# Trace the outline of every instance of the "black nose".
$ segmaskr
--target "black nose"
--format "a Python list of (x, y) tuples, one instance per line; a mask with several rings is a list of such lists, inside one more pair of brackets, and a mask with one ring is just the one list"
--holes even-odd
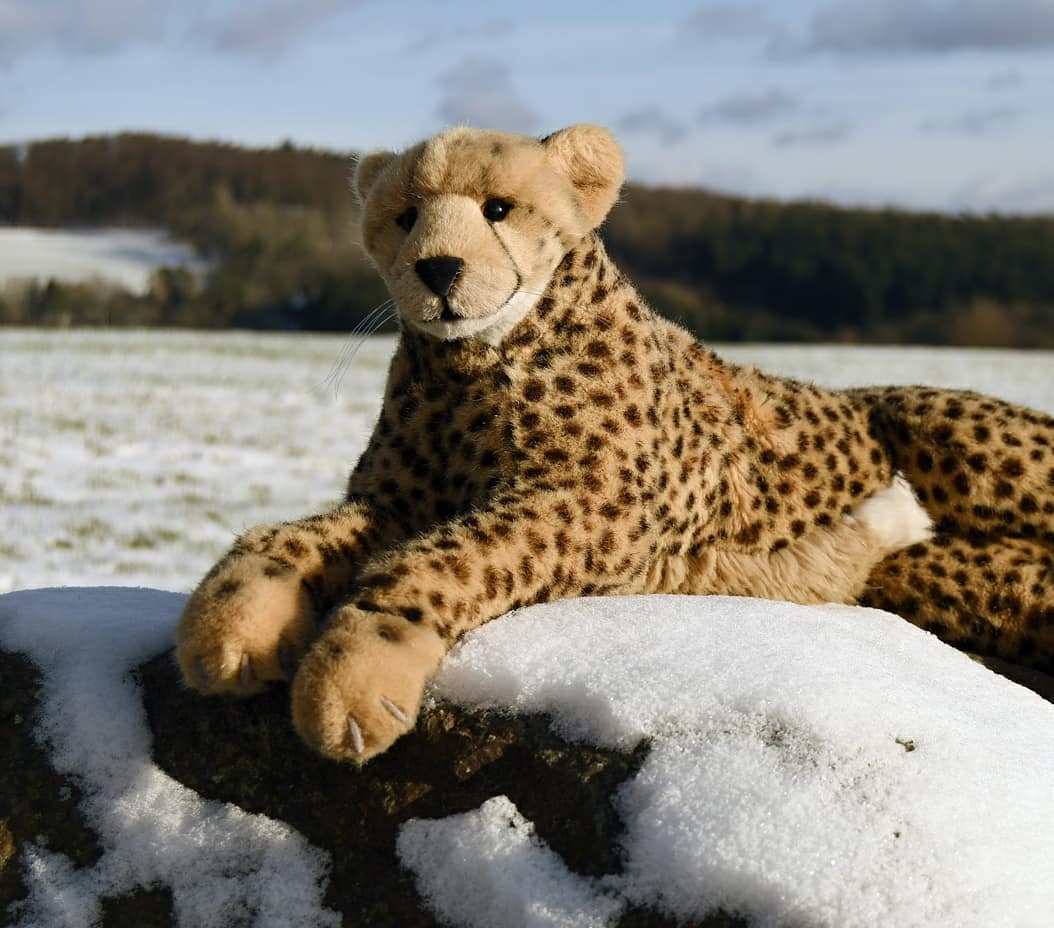
[(417, 261), (415, 267), (420, 279), (436, 294), (443, 297), (448, 295), (463, 266), (463, 259), (447, 256), (438, 256)]

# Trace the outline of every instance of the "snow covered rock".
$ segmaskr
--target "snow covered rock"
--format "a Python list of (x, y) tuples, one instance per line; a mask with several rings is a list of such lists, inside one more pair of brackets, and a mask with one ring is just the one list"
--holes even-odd
[(475, 809), (494, 795), (509, 795), (569, 865), (590, 876), (616, 869), (618, 819), (608, 799), (644, 756), (568, 744), (550, 730), (545, 719), (503, 717), (436, 706), (422, 718), (417, 732), (362, 772), (318, 758), (301, 744), (289, 724), (287, 693), (281, 687), (254, 700), (204, 699), (183, 687), (168, 650), (183, 597), (149, 590), (92, 588), (19, 592), (0, 597), (0, 788), (0, 923), (24, 926), (263, 925), (330, 925), (341, 924), (429, 926), (437, 924), (394, 851), (400, 824), (415, 816), (436, 817)]
[(174, 924), (185, 926), (284, 925), (656, 926), (661, 925), (1048, 925), (1054, 905), (1054, 707), (893, 616), (851, 607), (809, 608), (743, 599), (659, 597), (570, 601), (522, 610), (471, 635), (448, 661), (417, 731), (361, 772), (314, 756), (295, 739), (282, 689), (252, 700), (204, 699), (182, 687), (167, 650), (183, 597), (149, 590), (95, 588), (19, 592), (0, 598), (0, 924), (59, 926)]

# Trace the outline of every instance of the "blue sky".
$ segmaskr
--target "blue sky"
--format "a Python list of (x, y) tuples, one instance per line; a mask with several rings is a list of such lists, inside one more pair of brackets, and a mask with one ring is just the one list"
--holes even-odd
[(0, 141), (142, 129), (255, 144), (287, 140), (341, 150), (406, 145), (448, 124), (463, 122), (541, 134), (575, 121), (601, 122), (615, 130), (626, 148), (630, 177), (653, 184), (700, 185), (747, 194), (953, 210), (1054, 211), (1054, 0), (786, 0), (782, 2), (583, 2), (477, 3), (452, 0), (184, 0), (162, 5), (139, 0), (0, 0)]

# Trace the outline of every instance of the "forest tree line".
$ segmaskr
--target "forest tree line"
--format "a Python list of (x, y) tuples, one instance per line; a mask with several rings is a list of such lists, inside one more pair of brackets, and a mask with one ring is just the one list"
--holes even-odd
[[(657, 309), (708, 339), (898, 342), (1054, 347), (1054, 217), (959, 216), (891, 210), (844, 209), (820, 203), (749, 200), (690, 189), (655, 189), (630, 185), (605, 225), (604, 235), (612, 255)], [(262, 150), (141, 133), (0, 147), (0, 224), (43, 226), (159, 225), (192, 244), (212, 265), (202, 276), (175, 267), (159, 270), (145, 296), (98, 285), (46, 282), (0, 291), (0, 322), (27, 324), (114, 324), (350, 330), (387, 295), (356, 243), (356, 206), (348, 185), (352, 155), (286, 146)]]

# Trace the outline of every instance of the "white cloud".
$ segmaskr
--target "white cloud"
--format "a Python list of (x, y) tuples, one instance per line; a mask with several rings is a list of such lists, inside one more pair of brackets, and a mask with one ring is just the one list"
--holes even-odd
[(1054, 48), (1054, 3), (1049, 0), (828, 0), (817, 5), (805, 24), (777, 19), (769, 10), (779, 8), (777, 4), (714, 2), (704, 4), (677, 24), (677, 36), (697, 43), (736, 40), (755, 40), (766, 56), (772, 59), (791, 59), (823, 54), (852, 57), (900, 54), (939, 54), (963, 50), (996, 51)]
[(310, 30), (359, 5), (358, 0), (271, 0), (265, 4), (240, 4), (225, 14), (210, 20), (201, 28), (209, 34), (216, 47), (225, 51), (248, 52), (254, 54), (271, 55), (285, 50)]
[(271, 54), (284, 50), (312, 29), (359, 5), (362, 0), (272, 0), (265, 4), (239, 0), (211, 3), (206, 0), (184, 0), (180, 4), (157, 5), (141, 0), (0, 0), (0, 64), (39, 49), (52, 49), (68, 55), (104, 56), (139, 43), (189, 42), (231, 52)]
[(712, 191), (750, 197), (763, 197), (771, 192), (756, 166), (739, 160), (738, 162), (722, 162), (706, 164), (698, 177), (698, 185)]
[(142, 0), (56, 0), (47, 3), (36, 0), (0, 0), (0, 62), (10, 61), (23, 52), (42, 46), (52, 46), (68, 54), (104, 54), (126, 45), (145, 40), (155, 40), (160, 34), (163, 16), (159, 16), (151, 5)]
[(966, 110), (954, 117), (946, 119), (929, 119), (919, 127), (925, 132), (947, 132), (978, 136), (982, 136), (1005, 128), (1014, 122), (1020, 114), (1017, 109), (1006, 106), (992, 106)]
[(766, 124), (800, 109), (800, 102), (783, 91), (772, 89), (761, 93), (732, 95), (721, 99), (700, 111), (700, 119), (705, 122), (718, 122), (751, 126)]
[(468, 57), (439, 76), (439, 83), (443, 90), (438, 113), (447, 124), (464, 124), (478, 127), (528, 133), (537, 127), (538, 117), (520, 98), (513, 86), (509, 69), (497, 59)]
[(971, 49), (979, 50), (1034, 49), (1054, 46), (1054, 4), (1047, 0), (837, 0), (818, 9), (813, 15), (804, 40), (778, 43), (773, 52), (792, 54), (829, 53), (840, 55), (918, 53), (940, 53)]
[(767, 11), (758, 4), (724, 3), (705, 3), (678, 25), (678, 34), (705, 41), (734, 38), (747, 38), (757, 36), (769, 37), (779, 29)]
[(1020, 87), (1023, 83), (1023, 78), (1020, 72), (1016, 69), (1005, 69), (994, 73), (989, 76), (985, 83), (985, 88), (990, 91), (999, 92), (1011, 90)]
[(772, 145), (779, 147), (787, 147), (801, 145), (824, 145), (840, 143), (848, 138), (851, 133), (851, 128), (847, 121), (839, 120), (820, 122), (800, 128), (788, 129), (775, 134), (772, 139)]
[(771, 143), (778, 147), (832, 144), (844, 141), (851, 133), (850, 123), (823, 105), (807, 104), (798, 98), (778, 89), (770, 89), (764, 92), (734, 95), (723, 98), (702, 109), (698, 116), (703, 124), (722, 124), (745, 128), (779, 128), (771, 138)]
[(435, 51), (448, 52), (452, 42), (471, 43), (484, 39), (493, 40), (510, 36), (516, 31), (516, 23), (509, 17), (494, 17), (472, 25), (460, 24), (448, 27), (439, 26), (426, 29), (408, 41), (405, 48), (406, 53), (415, 56)]
[(646, 105), (625, 113), (618, 120), (617, 127), (620, 133), (654, 135), (661, 143), (671, 145), (677, 144), (687, 136), (687, 128), (657, 105)]
[(1054, 173), (1022, 179), (1018, 176), (996, 173), (973, 178), (955, 191), (949, 199), (948, 208), (954, 211), (984, 213), (995, 212), (1013, 214), (1048, 214), (1054, 217)]

